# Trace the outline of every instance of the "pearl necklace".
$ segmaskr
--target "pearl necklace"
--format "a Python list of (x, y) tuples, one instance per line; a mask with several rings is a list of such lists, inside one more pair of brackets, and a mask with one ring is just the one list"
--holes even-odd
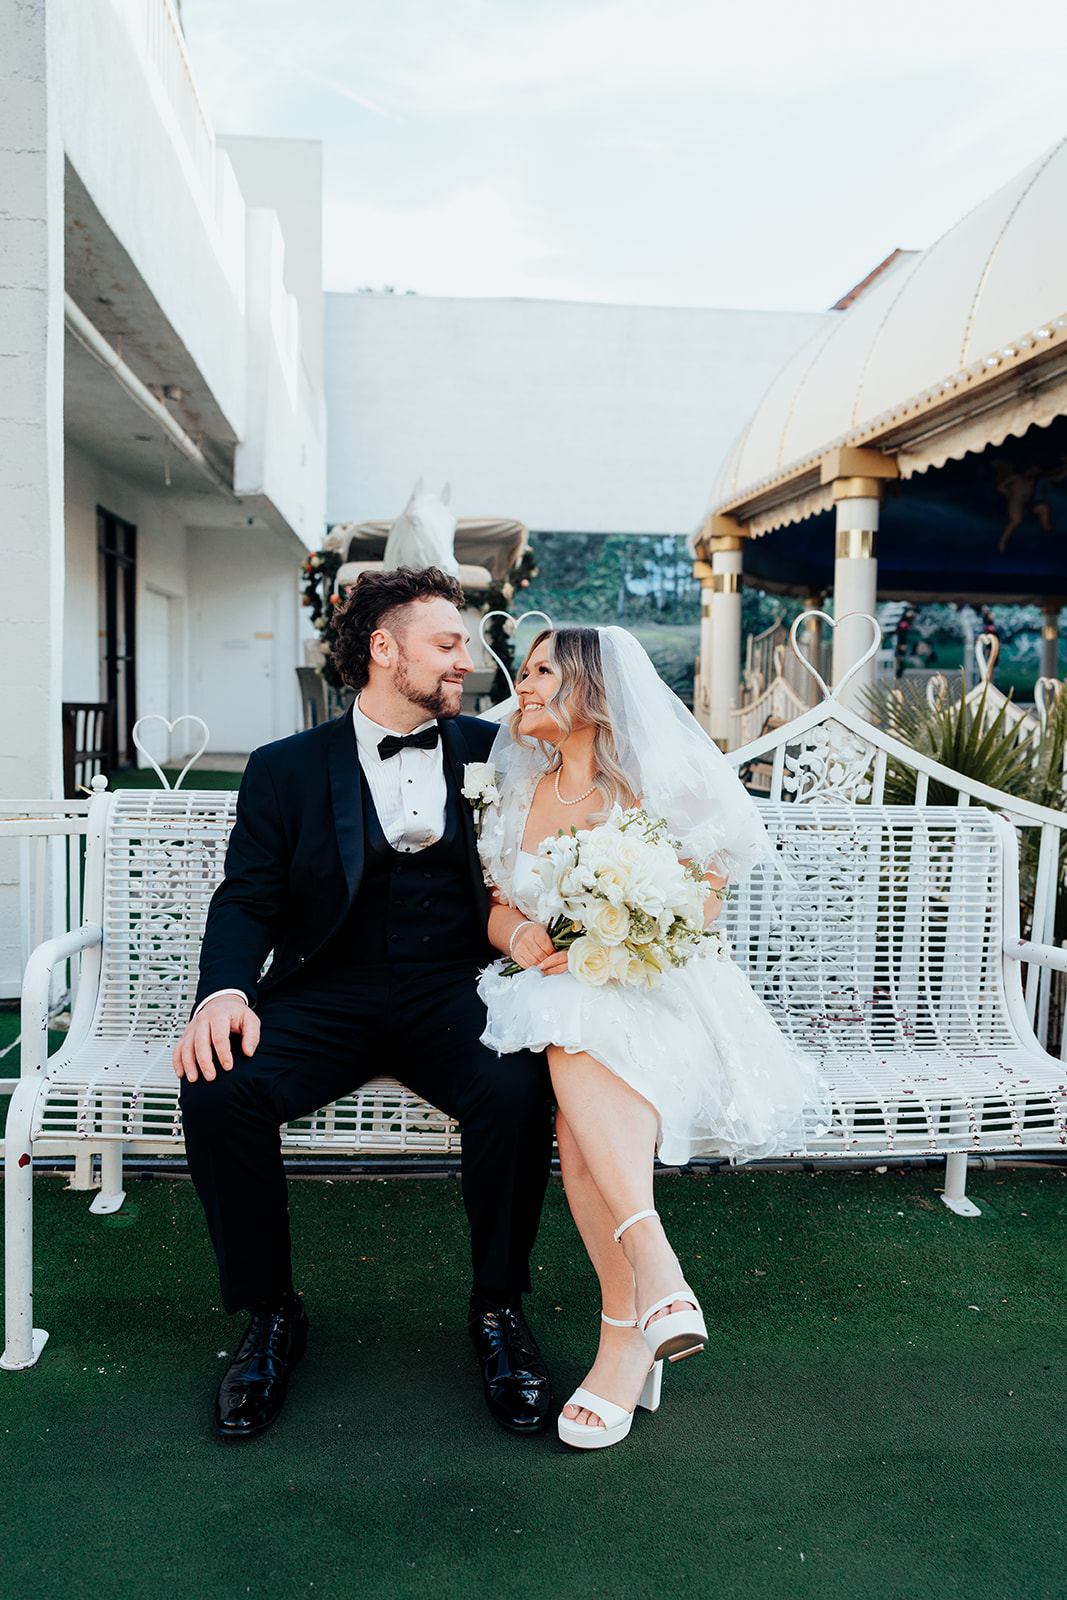
[(556, 797), (560, 804), (567, 806), (575, 805), (588, 798), (598, 789), (596, 784), (582, 794), (572, 800), (564, 800), (560, 794), (559, 783), (560, 773), (561, 769), (556, 769), (555, 780), (555, 791)]

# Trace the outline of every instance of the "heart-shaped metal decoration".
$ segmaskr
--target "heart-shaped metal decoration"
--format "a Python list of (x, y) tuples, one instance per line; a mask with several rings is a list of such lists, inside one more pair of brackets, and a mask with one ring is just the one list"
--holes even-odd
[(210, 736), (208, 725), (199, 717), (188, 713), (172, 721), (159, 714), (148, 714), (138, 719), (132, 730), (132, 741), (139, 752), (144, 756), (156, 773), (163, 787), (169, 790), (171, 786), (158, 763), (141, 742), (140, 731), (148, 723), (157, 722), (162, 724), (168, 733), (172, 734), (176, 728), (186, 721), (198, 724), (202, 732), (202, 740), (199, 746), (187, 760), (173, 786), (174, 791), (179, 789), (185, 776), (196, 761), (205, 752)]
[(542, 617), (550, 630), (554, 626), (548, 614), (539, 610), (533, 610), (523, 613), (517, 617), (513, 617), (507, 612), (496, 610), (484, 614), (479, 625), (479, 636), (481, 644), (487, 652), (496, 662), (508, 681), (510, 693), (509, 697), (514, 695), (514, 681), (510, 672), (505, 664), (489, 643), (486, 634), (486, 626), (491, 619), (498, 617), (514, 625), (506, 630), (512, 635), (524, 621), (532, 617)]
[[(789, 641), (794, 654), (803, 667), (817, 682), (825, 699), (837, 699), (846, 686), (877, 653), (881, 647), (882, 637), (881, 626), (872, 614), (863, 612), (853, 612), (836, 619), (821, 611), (807, 609), (795, 619), (790, 630)], [(850, 667), (836, 686), (831, 690), (821, 675), (800, 651), (796, 641), (797, 632), (800, 626), (814, 619), (825, 621), (834, 630), (840, 623), (857, 618), (865, 620), (872, 626), (872, 642), (864, 655)]]
[(1049, 719), (1059, 701), (1062, 690), (1062, 684), (1056, 678), (1040, 677), (1035, 681), (1034, 694), (1035, 706), (1038, 716), (1040, 728), (1043, 734), (1047, 727)]
[(991, 682), (993, 673), (1000, 651), (1000, 640), (995, 634), (981, 634), (975, 639), (974, 652), (979, 674), (980, 682), (985, 683)]

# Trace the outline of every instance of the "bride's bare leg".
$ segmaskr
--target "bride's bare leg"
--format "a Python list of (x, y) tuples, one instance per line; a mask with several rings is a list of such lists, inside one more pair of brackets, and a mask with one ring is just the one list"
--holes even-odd
[[(634, 1318), (638, 1307), (648, 1305), (677, 1286), (682, 1272), (657, 1220), (648, 1219), (629, 1228), (618, 1245), (612, 1231), (625, 1218), (653, 1206), (652, 1175), (657, 1119), (654, 1109), (640, 1095), (588, 1054), (573, 1055), (550, 1047), (548, 1057), (560, 1113), (557, 1119), (557, 1134), (565, 1186), (571, 1210), (600, 1282), (605, 1313), (622, 1321)], [(647, 1349), (637, 1330), (616, 1330), (602, 1323), (599, 1353), (585, 1386), (628, 1408), (635, 1402), (648, 1367)], [(591, 1423), (592, 1416), (567, 1406), (564, 1414)], [(687, 1303), (679, 1301), (666, 1310), (683, 1309)]]
[[(599, 1280), (603, 1312), (620, 1322), (636, 1321), (634, 1278), (629, 1262), (613, 1238), (614, 1223), (562, 1112), (557, 1112), (556, 1131), (564, 1185), (571, 1213)], [(631, 1410), (647, 1376), (650, 1361), (646, 1344), (636, 1328), (619, 1328), (600, 1322), (598, 1354), (582, 1386)], [(587, 1426), (602, 1425), (602, 1419), (582, 1408), (567, 1404), (562, 1414)]]

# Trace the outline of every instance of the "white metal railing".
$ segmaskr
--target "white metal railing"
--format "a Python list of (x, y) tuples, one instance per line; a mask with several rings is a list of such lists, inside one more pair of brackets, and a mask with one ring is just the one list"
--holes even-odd
[[(89, 799), (49, 801), (12, 800), (0, 802), (0, 857), (6, 858), (2, 875), (4, 894), (17, 903), (17, 951), (18, 975), (20, 982), (32, 951), (48, 937), (82, 923), (82, 868)], [(77, 958), (70, 963), (68, 984), (71, 1002), (76, 996), (81, 964)], [(0, 1089), (12, 1088), (15, 1081), (4, 1076), (4, 1058), (0, 1055)]]
[(143, 58), (159, 80), (206, 200), (209, 213), (213, 214), (216, 170), (214, 133), (196, 87), (179, 19), (171, 0), (113, 0)]

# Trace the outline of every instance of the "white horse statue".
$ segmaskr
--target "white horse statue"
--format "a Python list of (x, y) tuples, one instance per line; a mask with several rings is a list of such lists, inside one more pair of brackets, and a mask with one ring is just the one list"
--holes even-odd
[(454, 542), (457, 520), (448, 507), (452, 491), (446, 483), (439, 496), (431, 492), (424, 492), (421, 477), (416, 483), (406, 507), (390, 528), (383, 559), (383, 570), (391, 570), (401, 566), (422, 569), (432, 566), (456, 578), (460, 576), (460, 567), (454, 552)]

